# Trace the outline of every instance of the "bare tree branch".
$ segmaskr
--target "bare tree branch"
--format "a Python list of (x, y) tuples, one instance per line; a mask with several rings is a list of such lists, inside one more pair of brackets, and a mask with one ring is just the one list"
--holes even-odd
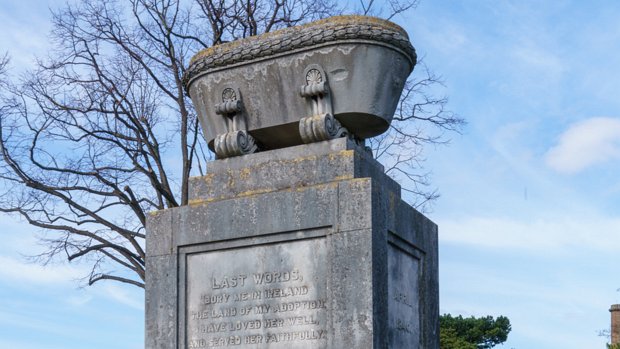
[[(40, 59), (35, 68), (18, 80), (9, 76), (7, 55), (0, 57), (0, 212), (17, 215), (46, 233), (42, 241), (48, 249), (36, 257), (45, 262), (57, 258), (90, 263), (92, 269), (85, 279), (88, 284), (108, 280), (144, 287), (145, 271), (145, 224), (147, 212), (185, 205), (189, 197), (188, 179), (191, 174), (204, 174), (204, 164), (213, 157), (207, 150), (194, 109), (183, 89), (182, 78), (191, 56), (202, 48), (307, 22), (339, 13), (338, 4), (331, 0), (79, 0), (53, 12), (51, 38), (54, 47), (46, 59)], [(370, 141), (375, 156), (384, 163), (388, 174), (400, 180), (417, 205), (424, 208), (438, 197), (437, 191), (430, 189), (430, 176), (423, 166), (423, 151), (426, 146), (447, 143), (446, 133), (459, 131), (465, 121), (446, 108), (448, 100), (441, 95), (441, 80), (422, 64), (416, 70), (416, 75), (408, 82), (389, 132)], [(381, 9), (374, 0), (360, 0), (358, 12), (390, 18), (416, 7), (418, 0), (387, 0)]]

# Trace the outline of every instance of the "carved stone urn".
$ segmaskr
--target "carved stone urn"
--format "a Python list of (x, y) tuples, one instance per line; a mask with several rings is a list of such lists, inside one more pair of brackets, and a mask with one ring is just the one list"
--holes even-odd
[(348, 135), (359, 140), (379, 135), (388, 129), (407, 78), (416, 64), (416, 55), (405, 31), (391, 22), (376, 18), (363, 16), (339, 16), (207, 48), (193, 57), (185, 77), (185, 86), (195, 106), (209, 146), (219, 158), (223, 158), (331, 139)]

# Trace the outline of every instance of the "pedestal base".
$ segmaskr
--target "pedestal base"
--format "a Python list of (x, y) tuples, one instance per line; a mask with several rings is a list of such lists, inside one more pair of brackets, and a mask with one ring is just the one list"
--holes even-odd
[(238, 348), (396, 348), (401, 349), (438, 348), (437, 226), (400, 199), (400, 186), (383, 173), (383, 168), (360, 147), (345, 138), (331, 141), (300, 146), (217, 161), (209, 164), (209, 175), (191, 180), (192, 200), (188, 206), (152, 213), (147, 224), (146, 349), (233, 347)]

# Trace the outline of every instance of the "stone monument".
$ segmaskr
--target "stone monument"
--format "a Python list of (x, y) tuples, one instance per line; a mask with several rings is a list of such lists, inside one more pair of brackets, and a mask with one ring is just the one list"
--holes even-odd
[(364, 139), (380, 134), (388, 128), (404, 84), (417, 59), (404, 29), (384, 20), (358, 16), (340, 16), (208, 48), (194, 56), (186, 77), (186, 87), (198, 112), (208, 143), (218, 158), (208, 164), (207, 176), (190, 179), (191, 199), (187, 206), (152, 213), (147, 222), (146, 349), (229, 348), (323, 348), (327, 349), (380, 348), (438, 348), (437, 226), (402, 200), (399, 185), (392, 180), (364, 146)]

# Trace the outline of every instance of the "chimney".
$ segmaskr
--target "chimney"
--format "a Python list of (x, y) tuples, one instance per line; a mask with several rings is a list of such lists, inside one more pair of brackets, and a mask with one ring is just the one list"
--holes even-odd
[(611, 314), (611, 345), (620, 343), (620, 304), (615, 304), (611, 306), (609, 310)]

